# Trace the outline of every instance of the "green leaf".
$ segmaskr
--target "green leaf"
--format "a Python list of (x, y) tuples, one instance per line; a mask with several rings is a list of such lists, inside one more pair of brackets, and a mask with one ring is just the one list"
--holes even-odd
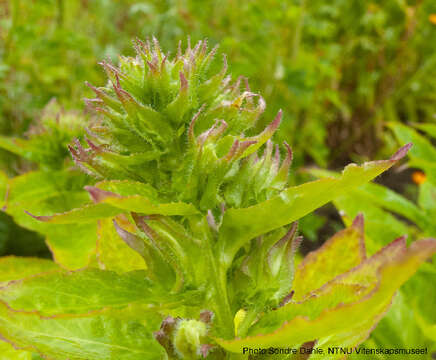
[(113, 180), (109, 181), (102, 181), (94, 185), (96, 188), (123, 196), (140, 195), (146, 197), (151, 200), (156, 200), (158, 196), (157, 197), (157, 192), (151, 185), (144, 183), (128, 180)]
[(160, 204), (151, 204), (148, 199), (140, 196), (132, 196), (123, 198), (107, 198), (100, 203), (94, 204), (88, 204), (64, 213), (59, 213), (52, 215), (33, 215), (35, 219), (48, 223), (57, 224), (90, 223), (100, 219), (111, 218), (122, 213), (135, 212), (145, 214), (157, 214), (170, 216), (175, 215), (192, 215), (198, 213), (193, 205), (180, 202), (176, 203)]
[[(94, 222), (99, 219), (110, 218), (123, 213), (134, 212), (145, 214), (155, 214), (171, 216), (174, 215), (193, 215), (198, 213), (198, 210), (191, 204), (181, 202), (165, 203), (160, 203), (155, 199), (150, 187), (137, 183), (125, 181), (126, 182), (104, 182), (99, 185), (105, 188), (111, 188), (122, 193), (122, 194), (111, 192), (104, 190), (99, 187), (87, 186), (86, 188), (95, 202), (63, 213), (59, 213), (52, 215), (32, 215), (37, 219), (44, 222), (58, 224), (83, 223)], [(150, 191), (149, 195), (145, 196), (134, 193), (138, 190), (140, 194)]]
[(53, 261), (39, 258), (7, 256), (0, 258), (0, 286), (4, 286), (10, 281), (22, 279), (38, 274), (53, 271), (59, 270), (59, 266), (54, 263)]
[[(52, 224), (47, 224), (40, 221), (36, 220), (24, 212), (20, 212), (10, 211), (10, 213), (18, 224), (23, 227), (37, 231), (46, 236), (46, 243), (53, 255), (55, 261), (60, 265), (71, 270), (82, 268), (88, 265), (91, 257), (95, 252), (97, 233), (97, 227), (96, 222), (85, 224), (68, 224), (64, 225)], [(39, 204), (37, 208), (41, 208)]]
[[(420, 185), (418, 201), (419, 205), (429, 213), (428, 217), (433, 220), (436, 216), (436, 182), (433, 183), (429, 181), (427, 181)], [(436, 229), (434, 229), (432, 235), (436, 236)]]
[(426, 337), (427, 337), (433, 341), (436, 341), (436, 324), (432, 323), (431, 323), (423, 317), (418, 313), (415, 313), (416, 320)]
[[(50, 201), (50, 204), (54, 211), (61, 211), (66, 210), (71, 207), (77, 206), (81, 203), (85, 202), (89, 198), (83, 188), (87, 181), (87, 177), (76, 171), (65, 170), (61, 171), (39, 171), (29, 172), (23, 175), (15, 177), (9, 181), (10, 188), (7, 199), (7, 213), (10, 208), (14, 209), (18, 208), (22, 209), (31, 204), (39, 203), (45, 201)], [(77, 192), (81, 193), (81, 197), (71, 196), (71, 192)]]
[(422, 169), (425, 173), (429, 181), (436, 187), (436, 165), (434, 160), (436, 157), (436, 148), (429, 139), (421, 135), (411, 127), (398, 123), (390, 123), (389, 126), (393, 131), (399, 142), (404, 143), (408, 141), (413, 141), (414, 146), (409, 155), (410, 159), (410, 166)]
[(89, 224), (79, 224), (57, 225), (49, 224), (35, 220), (25, 212), (36, 213), (52, 213), (62, 211), (79, 206), (89, 200), (89, 194), (83, 188), (87, 181), (87, 177), (76, 171), (63, 170), (65, 171), (40, 171), (30, 172), (14, 178), (9, 181), (9, 190), (5, 210), (14, 220), (20, 226), (40, 233), (46, 236), (46, 241), (54, 256), (56, 262), (69, 269), (77, 269), (88, 265), (91, 255), (95, 252), (96, 238), (96, 222)]
[(1, 336), (18, 348), (39, 352), (50, 358), (62, 360), (99, 360), (103, 359), (124, 360), (156, 360), (161, 359), (163, 348), (152, 338), (152, 332), (158, 325), (154, 320), (149, 324), (143, 322), (131, 320), (123, 320), (121, 316), (115, 317), (109, 313), (95, 314), (75, 318), (61, 317), (54, 317), (47, 319), (41, 318), (37, 314), (16, 312), (9, 309), (4, 303), (0, 303), (0, 332)]
[(26, 157), (26, 153), (25, 149), (23, 145), (25, 145), (25, 141), (21, 139), (17, 138), (12, 138), (5, 136), (0, 135), (0, 148), (6, 150), (19, 156)]
[(110, 218), (124, 212), (120, 209), (105, 203), (98, 203), (96, 204), (87, 204), (79, 208), (76, 208), (66, 212), (62, 213), (58, 213), (54, 215), (34, 215), (29, 212), (29, 214), (37, 220), (41, 221), (45, 223), (56, 224), (72, 224), (95, 223), (99, 219)]
[[(421, 331), (417, 323), (417, 318), (413, 310), (411, 311), (410, 301), (405, 296), (402, 288), (394, 298), (392, 306), (373, 332), (372, 331), (371, 338), (372, 344), (367, 343), (363, 346), (370, 347), (399, 348), (404, 348), (413, 347), (417, 348), (421, 347), (424, 348), (430, 344)], [(388, 356), (395, 360), (400, 360), (404, 359), (404, 355), (403, 354)], [(415, 279), (415, 275), (409, 282)]]
[(0, 299), (6, 303), (10, 309), (17, 311), (33, 312), (37, 311), (41, 316), (49, 316), (65, 314), (83, 314), (108, 307), (121, 308), (133, 303), (154, 304), (170, 301), (174, 301), (174, 298), (160, 287), (147, 279), (145, 271), (136, 271), (123, 274), (118, 274), (114, 272), (94, 269), (86, 269), (74, 272), (59, 271), (16, 281), (0, 289)]
[(364, 231), (363, 216), (358, 214), (352, 226), (345, 229), (339, 232), (323, 244), (319, 249), (308, 254), (298, 266), (292, 286), (294, 293), (293, 300), (297, 301), (301, 300), (310, 295), (311, 291), (317, 289), (337, 276), (357, 266), (366, 259), (366, 253), (364, 239)]
[(50, 225), (50, 229), (46, 231), (46, 243), (53, 255), (53, 257), (56, 263), (69, 270), (74, 270), (83, 268), (89, 265), (92, 257), (95, 253), (96, 249), (97, 233), (97, 225), (94, 223), (90, 224)]
[(235, 209), (230, 209), (226, 211), (220, 231), (219, 246), (222, 264), (226, 267), (230, 266), (232, 260), (239, 248), (255, 237), (299, 219), (305, 215), (351, 190), (368, 182), (388, 169), (398, 160), (404, 157), (411, 145), (410, 144), (400, 149), (390, 160), (370, 162), (359, 166), (352, 164), (348, 165), (339, 178), (328, 178), (289, 188), (278, 195), (268, 200), (247, 208)]
[(0, 360), (32, 360), (32, 355), (31, 353), (27, 351), (17, 350), (10, 344), (4, 341), (0, 341)]
[[(115, 271), (118, 272), (124, 272), (143, 269), (146, 267), (144, 260), (138, 253), (130, 248), (119, 236), (111, 219), (104, 219), (99, 221), (98, 230), (97, 253), (97, 259), (102, 269)], [(116, 220), (120, 225), (123, 219), (119, 215)], [(123, 223), (123, 227), (128, 226), (129, 222), (125, 221)]]
[(342, 197), (337, 199), (333, 202), (340, 214), (345, 225), (349, 225), (353, 217), (360, 212), (365, 216), (365, 223), (366, 245), (368, 255), (371, 255), (378, 251), (381, 247), (387, 245), (387, 239), (397, 238), (405, 234), (410, 235), (418, 231), (416, 227), (411, 224), (408, 226), (391, 213), (376, 205), (370, 200), (370, 196), (365, 196), (365, 192), (358, 190), (350, 192), (349, 197)]
[(155, 204), (151, 203), (148, 199), (141, 196), (131, 196), (123, 199), (121, 198), (109, 198), (105, 201), (110, 204), (126, 211), (130, 211), (144, 214), (154, 214), (170, 216), (178, 215), (182, 215), (184, 216), (198, 214), (198, 210), (192, 204), (180, 202), (167, 203)]
[(423, 131), (433, 138), (436, 138), (436, 126), (435, 124), (427, 123), (417, 123), (419, 124), (414, 124), (414, 128), (415, 127)]
[(432, 163), (436, 157), (436, 148), (432, 146), (431, 142), (412, 128), (398, 122), (393, 123), (389, 123), (388, 125), (393, 131), (398, 140), (402, 143), (413, 142), (413, 146), (408, 156), (412, 159), (416, 158), (424, 160)]
[(406, 297), (407, 304), (409, 313), (414, 317), (416, 325), (419, 326), (424, 336), (432, 341), (435, 347), (436, 345), (434, 342), (436, 339), (436, 314), (434, 311), (434, 299), (436, 296), (436, 266), (434, 257), (432, 262), (428, 262), (423, 265), (418, 273), (408, 282), (407, 282), (402, 290)]
[[(387, 245), (382, 240), (397, 237), (407, 234), (413, 237), (418, 230), (415, 226), (406, 224), (398, 219), (394, 214), (403, 216), (418, 226), (424, 233), (432, 235), (435, 233), (434, 226), (425, 211), (401, 195), (383, 186), (373, 183), (369, 183), (351, 191), (347, 195), (336, 198), (333, 202), (336, 207), (339, 211), (345, 223), (349, 222), (353, 218), (359, 213), (363, 213), (365, 218), (365, 232), (367, 235), (366, 243), (368, 252), (372, 254), (378, 250), (381, 245)], [(316, 169), (308, 172), (318, 177), (339, 176), (334, 172)]]
[[(384, 186), (374, 183), (369, 183), (362, 186), (357, 189), (353, 190), (353, 194), (360, 194), (361, 197), (365, 197), (367, 201), (372, 203), (376, 206), (378, 206), (408, 218), (424, 229), (429, 226), (429, 221), (426, 216), (425, 212), (403, 196)], [(322, 171), (308, 171), (317, 176), (323, 177), (328, 176), (336, 176), (334, 172), (320, 170)], [(334, 200), (341, 204), (345, 201), (351, 202), (352, 200), (359, 205), (359, 201), (354, 201), (352, 196), (343, 196)], [(366, 216), (364, 220), (368, 220)], [(351, 216), (354, 217), (356, 213)]]
[[(392, 297), (400, 286), (415, 273), (421, 263), (436, 252), (436, 240), (425, 240), (417, 241), (406, 249), (404, 239), (395, 242), (364, 262), (359, 266), (331, 281), (318, 290), (318, 295), (300, 303), (292, 301), (283, 307), (264, 316), (252, 330), (249, 337), (242, 339), (229, 340), (217, 339), (218, 343), (228, 351), (241, 353), (243, 347), (295, 347), (307, 341), (317, 339), (320, 345), (336, 344), (345, 339), (352, 339), (353, 346), (358, 345), (381, 318), (391, 303)], [(344, 297), (344, 303), (338, 304), (325, 308), (325, 299), (331, 298), (330, 293), (344, 287), (352, 287), (356, 285), (362, 287), (361, 296), (356, 300), (351, 296)], [(322, 306), (307, 306), (308, 302), (320, 302)], [(279, 319), (281, 323), (279, 328), (273, 331)], [(318, 313), (312, 314), (315, 309)]]

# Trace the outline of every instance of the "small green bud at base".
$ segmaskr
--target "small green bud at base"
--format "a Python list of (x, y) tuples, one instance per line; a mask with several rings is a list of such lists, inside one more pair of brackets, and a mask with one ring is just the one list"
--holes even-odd
[(207, 327), (205, 323), (201, 321), (195, 320), (182, 320), (178, 325), (178, 327), (175, 333), (174, 342), (174, 346), (177, 352), (182, 359), (195, 359), (200, 357), (201, 353), (201, 347), (205, 340), (207, 333)]

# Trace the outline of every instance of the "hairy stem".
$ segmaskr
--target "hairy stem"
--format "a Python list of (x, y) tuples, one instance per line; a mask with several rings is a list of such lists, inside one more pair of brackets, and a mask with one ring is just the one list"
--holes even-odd
[(230, 338), (234, 336), (233, 318), (228, 298), (227, 287), (226, 271), (221, 267), (217, 264), (217, 260), (213, 253), (212, 244), (209, 237), (209, 241), (207, 245), (207, 250), (208, 262), (211, 266), (211, 273), (214, 285), (214, 291), (213, 295), (219, 312), (217, 315), (220, 321), (223, 333), (222, 335)]

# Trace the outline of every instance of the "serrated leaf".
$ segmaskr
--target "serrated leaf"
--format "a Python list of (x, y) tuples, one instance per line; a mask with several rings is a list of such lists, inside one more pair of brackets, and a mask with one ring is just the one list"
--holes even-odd
[(151, 203), (147, 198), (140, 196), (131, 196), (123, 199), (119, 198), (109, 198), (105, 200), (107, 203), (129, 212), (131, 211), (144, 214), (156, 214), (170, 216), (179, 215), (183, 215), (185, 216), (198, 214), (198, 210), (192, 204), (180, 202), (167, 203), (155, 204)]
[[(417, 224), (422, 228), (426, 228), (429, 224), (429, 221), (423, 211), (412, 202), (403, 196), (384, 186), (374, 183), (368, 183), (353, 191), (353, 193), (359, 193), (363, 197), (367, 198), (367, 201), (372, 203), (385, 209), (391, 211), (408, 218)], [(317, 176), (335, 176), (335, 173), (321, 170), (322, 171), (308, 171)], [(347, 200), (352, 202), (353, 196), (340, 197), (336, 200), (341, 203)], [(359, 200), (354, 202), (359, 204)], [(352, 214), (353, 218), (356, 214)], [(366, 216), (364, 220), (368, 220)]]
[(50, 358), (62, 360), (156, 360), (161, 359), (163, 348), (152, 338), (152, 332), (158, 325), (154, 321), (150, 324), (132, 320), (123, 320), (105, 313), (73, 318), (54, 317), (49, 319), (44, 319), (33, 313), (23, 313), (10, 310), (5, 304), (0, 302), (0, 332), (1, 336), (18, 348), (39, 352)]
[[(400, 215), (415, 223), (423, 231), (432, 235), (431, 229), (434, 227), (424, 210), (420, 208), (406, 198), (390, 189), (375, 183), (369, 183), (351, 191), (347, 196), (341, 196), (332, 201), (339, 211), (345, 223), (356, 216), (360, 212), (364, 214), (365, 220), (365, 232), (367, 235), (367, 249), (370, 255), (378, 250), (383, 243), (379, 243), (384, 239), (394, 238), (407, 234), (411, 236), (415, 234), (418, 230), (415, 226), (407, 226), (404, 222), (399, 220), (394, 214)], [(308, 172), (318, 177), (334, 176), (338, 176), (338, 174), (328, 171), (316, 169), (312, 169)]]
[(366, 246), (368, 255), (372, 255), (382, 246), (386, 245), (386, 239), (390, 239), (399, 237), (405, 234), (410, 235), (418, 230), (413, 224), (409, 227), (391, 213), (376, 205), (369, 200), (371, 198), (358, 190), (349, 193), (349, 198), (344, 196), (335, 200), (334, 204), (339, 211), (345, 225), (349, 225), (353, 216), (360, 212), (364, 215), (365, 219)]
[[(174, 215), (193, 215), (198, 213), (198, 210), (191, 204), (181, 202), (165, 203), (160, 203), (155, 199), (140, 195), (130, 195), (124, 196), (94, 187), (88, 186), (87, 189), (94, 199), (95, 203), (90, 203), (63, 213), (59, 213), (52, 215), (32, 215), (37, 219), (44, 222), (56, 224), (85, 223), (94, 222), (99, 219), (110, 218), (123, 213), (133, 212), (145, 214), (154, 214), (171, 216)], [(128, 186), (123, 188), (123, 191), (129, 193), (138, 187), (132, 188)]]
[(95, 223), (98, 219), (110, 218), (124, 212), (120, 209), (105, 203), (98, 203), (96, 204), (87, 204), (79, 208), (76, 208), (66, 212), (62, 213), (57, 213), (53, 215), (35, 215), (32, 213), (28, 214), (32, 216), (37, 220), (44, 222), (42, 223), (59, 224)]
[(405, 155), (410, 147), (410, 143), (398, 151), (390, 160), (370, 162), (359, 166), (352, 164), (348, 165), (339, 178), (328, 178), (289, 188), (278, 195), (268, 200), (247, 208), (235, 209), (230, 209), (226, 211), (220, 231), (219, 248), (222, 255), (221, 261), (225, 267), (229, 266), (238, 249), (250, 240), (255, 237), (297, 220), (317, 208), (359, 186), (363, 185), (391, 167), (394, 163)]
[(112, 180), (110, 181), (102, 181), (94, 185), (99, 189), (117, 194), (123, 196), (139, 195), (147, 198), (150, 200), (157, 200), (157, 191), (149, 184), (128, 180)]
[[(340, 276), (327, 285), (323, 291), (340, 286), (353, 286), (353, 284), (362, 285), (372, 290), (368, 294), (365, 290), (362, 297), (357, 300), (324, 309), (319, 315), (312, 319), (297, 312), (292, 312), (292, 318), (281, 317), (282, 324), (280, 328), (267, 334), (251, 332), (251, 336), (244, 339), (227, 340), (217, 339), (218, 343), (229, 351), (241, 353), (243, 347), (267, 347), (271, 346), (284, 347), (293, 347), (314, 339), (318, 339), (319, 343), (329, 342), (334, 343), (338, 339), (344, 339), (345, 335), (352, 336), (356, 339), (356, 345), (363, 340), (363, 334), (374, 326), (388, 307), (395, 292), (407, 279), (413, 275), (421, 263), (436, 252), (436, 240), (422, 240), (414, 242), (407, 250), (403, 240), (402, 245), (397, 242), (386, 248), (351, 271)], [(297, 306), (298, 303), (289, 303), (277, 311), (286, 313), (288, 307)], [(267, 319), (260, 319), (261, 324), (269, 324)], [(392, 253), (393, 247), (397, 247), (399, 251)], [(310, 298), (306, 301), (315, 301)], [(260, 323), (257, 328), (261, 328)], [(277, 316), (272, 312), (273, 316)]]

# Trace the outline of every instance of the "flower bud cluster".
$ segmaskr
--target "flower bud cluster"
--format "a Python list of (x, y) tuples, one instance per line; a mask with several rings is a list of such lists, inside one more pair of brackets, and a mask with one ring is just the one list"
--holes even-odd
[[(283, 189), (287, 182), (288, 172), (292, 157), (291, 149), (286, 145), (284, 161), (280, 161), (280, 150), (269, 141), (280, 124), (282, 112), (258, 135), (253, 134), (255, 124), (265, 108), (265, 102), (261, 96), (251, 91), (246, 80), (239, 78), (233, 85), (227, 73), (227, 63), (224, 56), (224, 64), (221, 71), (214, 73), (210, 70), (217, 48), (207, 51), (207, 41), (200, 41), (192, 48), (190, 42), (183, 53), (180, 45), (177, 53), (172, 59), (163, 52), (157, 40), (143, 42), (139, 40), (135, 41), (136, 57), (120, 57), (119, 68), (106, 61), (101, 63), (109, 78), (108, 86), (98, 88), (88, 84), (97, 97), (85, 101), (103, 116), (89, 127), (85, 145), (77, 140), (70, 148), (74, 160), (83, 169), (94, 176), (106, 179), (129, 179), (148, 183), (156, 188), (163, 200), (191, 202), (203, 211), (216, 208), (223, 203), (236, 207), (246, 206), (265, 199)], [(260, 158), (256, 153), (264, 147), (263, 154)]]

